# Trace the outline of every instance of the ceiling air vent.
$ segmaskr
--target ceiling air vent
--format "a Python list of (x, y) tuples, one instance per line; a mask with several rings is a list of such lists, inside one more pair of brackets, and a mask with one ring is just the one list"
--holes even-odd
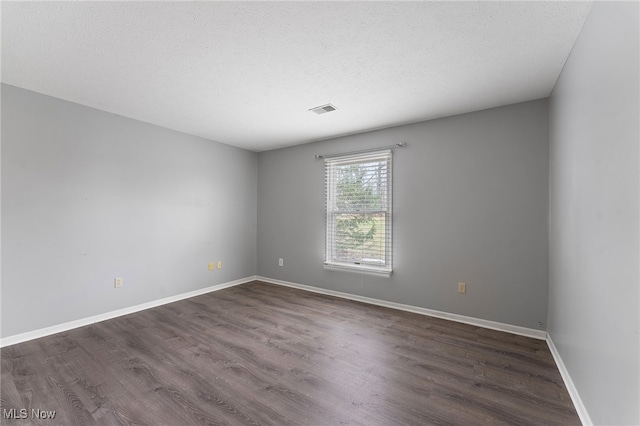
[(317, 114), (322, 114), (330, 112), (337, 110), (338, 109), (334, 106), (330, 104), (326, 104), (321, 106), (315, 107), (309, 110)]

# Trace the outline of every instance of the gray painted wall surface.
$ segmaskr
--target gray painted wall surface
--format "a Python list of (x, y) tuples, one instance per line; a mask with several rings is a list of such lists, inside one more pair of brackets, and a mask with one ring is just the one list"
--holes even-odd
[[(250, 152), (2, 84), (2, 337), (9, 336), (95, 315), (249, 276), (256, 274), (256, 250), (257, 154)], [(207, 271), (207, 263), (219, 260), (223, 262), (222, 270)], [(113, 278), (124, 277), (124, 287), (114, 290)]]
[[(547, 315), (548, 259), (548, 108), (546, 99), (498, 108), (261, 153), (258, 158), (258, 275), (358, 295), (527, 327), (544, 329)], [(324, 251), (324, 163), (313, 154), (336, 153), (393, 144), (406, 140), (408, 147), (395, 150), (393, 177), (394, 229), (394, 272), (390, 278), (323, 269)], [(467, 282), (467, 295), (457, 294), (458, 281)], [(284, 267), (278, 267), (278, 257), (284, 258)]]
[(640, 262), (639, 241), (639, 140), (639, 4), (635, 2), (619, 3), (595, 2), (554, 90), (550, 102), (550, 269), (549, 332), (593, 422), (602, 425), (640, 425), (639, 353), (639, 266)]

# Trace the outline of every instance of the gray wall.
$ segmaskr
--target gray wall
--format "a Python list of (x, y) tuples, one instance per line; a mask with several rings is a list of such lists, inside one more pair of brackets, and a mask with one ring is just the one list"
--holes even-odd
[[(9, 336), (95, 315), (249, 276), (256, 274), (256, 208), (257, 154), (2, 84), (2, 337)], [(223, 262), (222, 270), (207, 271), (207, 262), (219, 260)], [(113, 278), (124, 277), (124, 287), (113, 289)]]
[(638, 2), (617, 3), (595, 2), (554, 90), (550, 102), (550, 267), (549, 332), (594, 423), (605, 425), (640, 425), (639, 354), (639, 266), (640, 262), (639, 241), (639, 140), (639, 8)]
[[(532, 328), (544, 329), (547, 315), (548, 259), (548, 108), (546, 99), (498, 108), (261, 153), (258, 158), (258, 274), (265, 277)], [(406, 140), (408, 147), (395, 150), (393, 175), (394, 219), (394, 271), (391, 279), (323, 269), (324, 243), (324, 165), (313, 154), (335, 153), (393, 144)], [(467, 282), (467, 295), (457, 294), (458, 281)], [(278, 257), (284, 258), (284, 267), (278, 267)]]

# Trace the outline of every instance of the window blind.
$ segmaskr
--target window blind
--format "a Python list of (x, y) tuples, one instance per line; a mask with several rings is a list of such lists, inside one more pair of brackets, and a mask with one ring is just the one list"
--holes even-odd
[(392, 150), (386, 150), (362, 154), (334, 157), (325, 159), (326, 180), (326, 247), (325, 266), (335, 268), (342, 268), (386, 275), (390, 275), (392, 268)]

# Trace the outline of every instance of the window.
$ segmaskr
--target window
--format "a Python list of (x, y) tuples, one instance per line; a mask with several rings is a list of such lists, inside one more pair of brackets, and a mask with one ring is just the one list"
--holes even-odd
[(326, 249), (325, 268), (339, 268), (390, 276), (392, 268), (392, 151), (386, 150), (366, 154), (335, 157), (325, 159), (326, 177)]

